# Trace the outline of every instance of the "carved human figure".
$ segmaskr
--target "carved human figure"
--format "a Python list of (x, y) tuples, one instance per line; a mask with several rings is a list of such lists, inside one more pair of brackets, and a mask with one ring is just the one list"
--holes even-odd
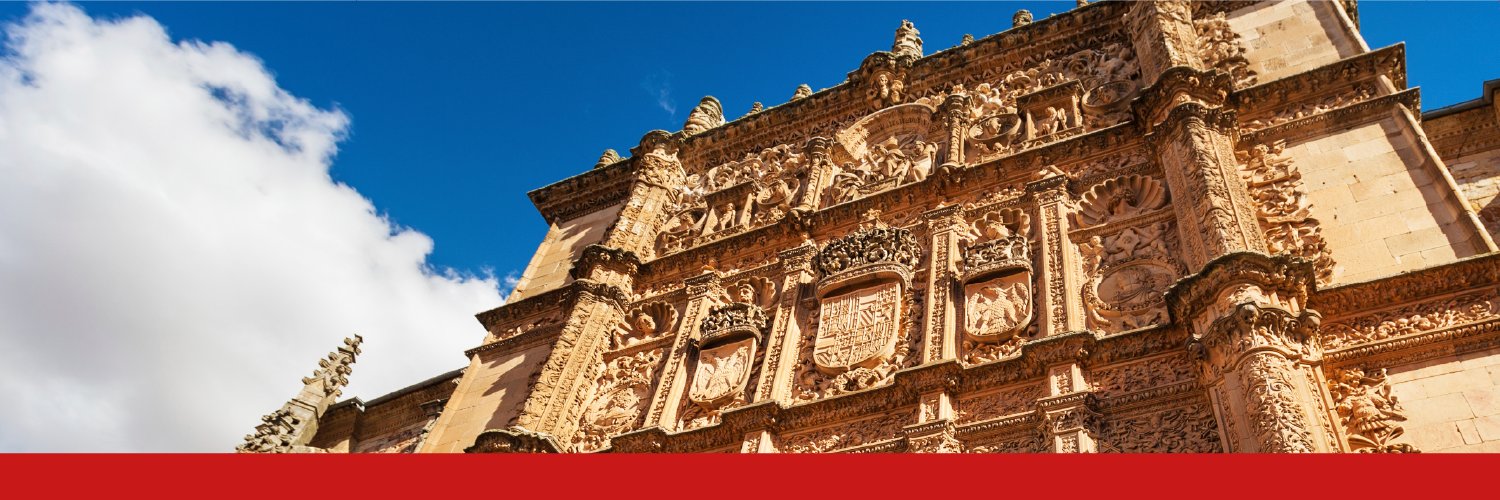
[(738, 222), (737, 217), (737, 210), (733, 203), (725, 202), (718, 207), (718, 218), (716, 222), (715, 231), (723, 231), (735, 226)]

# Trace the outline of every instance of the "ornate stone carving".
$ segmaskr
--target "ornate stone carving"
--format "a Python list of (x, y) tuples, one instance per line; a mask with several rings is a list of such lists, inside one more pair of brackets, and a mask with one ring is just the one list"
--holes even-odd
[(341, 347), (327, 355), (325, 359), (319, 360), (319, 368), (315, 370), (311, 376), (302, 378), (301, 382), (308, 386), (317, 385), (328, 398), (337, 398), (342, 392), (342, 388), (348, 385), (348, 376), (352, 371), (352, 366), (356, 359), (357, 355), (361, 353), (362, 336), (355, 335), (351, 338), (345, 338)]
[(711, 96), (706, 96), (701, 99), (699, 104), (691, 111), (683, 128), (683, 133), (687, 135), (694, 135), (709, 129), (723, 125), (725, 121), (721, 104), (717, 99)]
[(757, 343), (756, 339), (746, 339), (700, 350), (692, 383), (688, 394), (691, 401), (708, 408), (715, 408), (743, 394), (755, 359)]
[(865, 419), (838, 426), (825, 428), (807, 432), (797, 433), (781, 438), (778, 447), (781, 451), (789, 453), (823, 453), (841, 450), (872, 443), (886, 439), (893, 439), (900, 433), (902, 425), (910, 419), (909, 414), (903, 412)]
[(603, 448), (608, 442), (610, 437), (633, 429), (638, 426), (649, 399), (656, 371), (661, 359), (661, 350), (653, 349), (617, 358), (609, 362), (603, 369), (603, 374), (596, 383), (596, 391), (583, 415), (579, 431), (572, 443), (576, 450), (589, 451)]
[(895, 37), (891, 51), (896, 57), (902, 57), (915, 59), (923, 56), (922, 42), (920, 34), (911, 21), (907, 20), (903, 20), (900, 27), (896, 30)]
[(964, 332), (969, 338), (979, 341), (1004, 341), (1016, 335), (1032, 322), (1033, 314), (1033, 291), (1029, 242), (1023, 237), (1011, 236), (968, 247), (964, 258)]
[(1409, 444), (1396, 444), (1390, 442), (1402, 435), (1405, 429), (1395, 423), (1406, 420), (1403, 409), (1391, 390), (1384, 368), (1371, 374), (1360, 368), (1351, 368), (1336, 371), (1329, 383), (1329, 388), (1348, 440), (1348, 444), (1353, 451), (1364, 453), (1417, 453), (1417, 449)]
[(1024, 26), (1030, 24), (1033, 20), (1033, 15), (1029, 10), (1021, 9), (1016, 12), (1012, 17), (1013, 28)]
[(1327, 284), (1333, 280), (1335, 265), (1318, 221), (1311, 216), (1311, 206), (1302, 188), (1302, 176), (1291, 160), (1282, 154), (1284, 144), (1279, 141), (1270, 145), (1258, 144), (1246, 151), (1236, 152), (1242, 166), (1241, 175), (1247, 182), (1271, 253), (1294, 255), (1313, 262), (1318, 271), (1318, 283)]
[(1169, 222), (1156, 222), (1124, 229), (1117, 233), (1093, 236), (1078, 246), (1088, 280), (1084, 286), (1084, 301), (1089, 310), (1088, 322), (1090, 327), (1112, 333), (1130, 330), (1167, 321), (1164, 294), (1180, 275), (1179, 266), (1173, 256), (1174, 232)]
[(901, 321), (900, 298), (902, 287), (899, 282), (889, 282), (825, 298), (821, 301), (818, 330), (813, 351), (813, 359), (819, 368), (831, 375), (859, 368), (874, 368), (894, 354)]
[(924, 180), (940, 162), (942, 132), (933, 118), (933, 109), (924, 104), (913, 103), (893, 106), (881, 110), (839, 131), (835, 136), (846, 155), (838, 155), (837, 167), (824, 194), (823, 206), (827, 207), (847, 202), (863, 196)]
[(814, 262), (818, 271), (824, 276), (823, 280), (842, 278), (853, 274), (874, 273), (885, 270), (899, 273), (903, 270), (908, 273), (919, 264), (922, 253), (916, 239), (909, 230), (899, 228), (877, 227), (865, 227), (857, 230), (842, 238), (830, 242), (818, 254)]
[(808, 84), (800, 84), (795, 90), (792, 99), (793, 101), (811, 96), (813, 92)]
[(755, 114), (760, 112), (764, 110), (764, 106), (761, 102), (757, 101), (752, 103), (751, 109), (747, 112), (747, 116)]
[(1093, 226), (1113, 220), (1123, 220), (1162, 208), (1167, 204), (1168, 198), (1165, 188), (1154, 178), (1138, 175), (1130, 175), (1107, 180), (1092, 187), (1082, 195), (1078, 205), (1078, 210), (1074, 214), (1074, 222), (1081, 227)]
[(1102, 427), (1101, 451), (1131, 453), (1214, 453), (1222, 451), (1218, 429), (1213, 413), (1206, 402), (1196, 402), (1192, 404), (1122, 418), (1106, 420)]
[(624, 160), (614, 149), (606, 149), (601, 155), (593, 168), (602, 168)]
[(1320, 336), (1324, 349), (1337, 349), (1469, 324), (1500, 317), (1500, 303), (1493, 290), (1486, 293), (1467, 294), (1380, 311), (1327, 325)]
[(557, 453), (562, 451), (554, 438), (547, 434), (533, 431), (518, 427), (513, 427), (506, 429), (494, 429), (485, 431), (479, 434), (474, 444), (463, 451), (466, 453)]
[(254, 433), (245, 436), (243, 443), (236, 448), (236, 452), (247, 453), (283, 453), (292, 451), (296, 431), (303, 422), (285, 409), (278, 409), (262, 417), (262, 423), (256, 426)]
[(1286, 358), (1268, 354), (1253, 354), (1249, 358), (1239, 380), (1248, 398), (1247, 413), (1256, 434), (1261, 452), (1306, 453), (1318, 451), (1301, 405), (1295, 395), (1296, 387), (1288, 376), (1296, 370)]
[(1249, 69), (1249, 62), (1244, 55), (1246, 51), (1238, 35), (1228, 23), (1225, 13), (1220, 12), (1206, 18), (1196, 19), (1192, 22), (1197, 33), (1197, 55), (1206, 67), (1220, 70), (1230, 75), (1236, 88), (1244, 88), (1254, 85), (1258, 79), (1256, 73)]
[(661, 337), (675, 332), (678, 315), (677, 308), (665, 302), (651, 302), (635, 308), (626, 315), (625, 320), (615, 330), (613, 341), (613, 348), (617, 349), (631, 346), (649, 340)]

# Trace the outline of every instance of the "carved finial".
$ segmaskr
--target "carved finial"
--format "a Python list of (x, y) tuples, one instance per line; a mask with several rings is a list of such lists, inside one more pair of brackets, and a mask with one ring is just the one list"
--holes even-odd
[(345, 338), (342, 345), (319, 362), (319, 366), (310, 377), (303, 378), (304, 387), (301, 393), (278, 409), (262, 417), (262, 423), (256, 426), (254, 433), (245, 436), (243, 443), (236, 447), (236, 451), (244, 453), (280, 453), (315, 450), (305, 446), (311, 435), (307, 433), (309, 424), (318, 420), (348, 382), (348, 376), (352, 371), (352, 365), (361, 352), (362, 336), (356, 334), (351, 338)]
[(699, 104), (692, 110), (683, 128), (683, 132), (688, 135), (693, 135), (724, 124), (725, 120), (720, 102), (712, 96), (706, 96), (701, 99)]
[(748, 115), (758, 113), (763, 111), (764, 107), (762, 103), (757, 101), (752, 104), (751, 108), (747, 114)]
[(971, 34), (964, 34), (961, 39), (960, 46), (966, 46), (970, 44), (974, 41), (974, 36)]
[(1012, 18), (1013, 23), (1013, 27), (1020, 27), (1029, 24), (1034, 20), (1031, 12), (1025, 9), (1021, 9), (1014, 14)]
[(1077, 0), (1076, 4), (1078, 8), (1079, 7), (1082, 7), (1088, 4), (1088, 0)]
[(904, 57), (919, 58), (923, 56), (922, 46), (923, 42), (920, 38), (920, 34), (911, 21), (907, 20), (903, 20), (900, 27), (896, 30), (894, 42), (891, 51), (896, 57)]
[(302, 382), (309, 386), (321, 383), (323, 393), (329, 397), (336, 397), (341, 394), (342, 388), (348, 384), (348, 376), (352, 371), (352, 365), (356, 360), (356, 356), (361, 353), (362, 336), (356, 335), (352, 338), (345, 338), (341, 347), (331, 353), (324, 359), (319, 361), (319, 366), (310, 377), (303, 377)]
[(812, 93), (810, 86), (806, 84), (800, 84), (796, 89), (792, 98), (792, 100), (796, 100), (804, 98), (810, 96)]
[(606, 149), (603, 153), (594, 167), (595, 169), (600, 168), (622, 161), (623, 158), (613, 149)]

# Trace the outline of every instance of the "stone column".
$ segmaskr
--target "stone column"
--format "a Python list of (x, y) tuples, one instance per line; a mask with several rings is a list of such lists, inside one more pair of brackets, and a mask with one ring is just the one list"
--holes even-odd
[(953, 191), (962, 185), (962, 174), (967, 165), (965, 159), (964, 148), (969, 126), (969, 99), (967, 95), (954, 93), (949, 95), (939, 107), (938, 115), (948, 130), (947, 147), (944, 161), (936, 170), (938, 180), (945, 191)]
[(805, 153), (808, 159), (806, 186), (801, 197), (794, 206), (794, 212), (798, 212), (801, 217), (816, 210), (821, 207), (822, 193), (827, 184), (831, 179), (834, 165), (829, 155), (829, 149), (832, 143), (830, 139), (822, 137), (814, 137), (809, 139), (805, 147)]
[(1200, 380), (1209, 391), (1226, 450), (1240, 452), (1334, 452), (1342, 450), (1329, 413), (1329, 395), (1320, 371), (1321, 353), (1316, 337), (1320, 316), (1305, 305), (1315, 277), (1311, 263), (1285, 256), (1273, 257), (1252, 253), (1236, 253), (1214, 260), (1202, 272), (1179, 283), (1167, 295), (1175, 322), (1188, 330), (1191, 336), (1189, 346), (1200, 366)]
[(1196, 53), (1196, 32), (1192, 23), (1191, 6), (1187, 0), (1144, 0), (1132, 3), (1126, 15), (1126, 22), (1137, 57), (1143, 83), (1149, 85), (1168, 69), (1174, 67), (1198, 67), (1200, 63)]
[(1237, 120), (1233, 112), (1221, 106), (1233, 86), (1226, 74), (1178, 68), (1162, 76), (1157, 86), (1136, 102), (1135, 114), (1150, 132), (1147, 137), (1169, 186), (1184, 254), (1183, 259), (1189, 269), (1197, 269), (1214, 259), (1233, 252), (1268, 252), (1256, 209), (1234, 154)]
[(1038, 401), (1043, 435), (1047, 437), (1054, 453), (1094, 453), (1098, 451), (1097, 443), (1099, 416), (1096, 399), (1083, 377), (1082, 366), (1075, 360), (1049, 367), (1047, 382), (1048, 396)]
[(1048, 336), (1085, 329), (1082, 306), (1080, 261), (1077, 251), (1067, 237), (1069, 226), (1068, 216), (1069, 208), (1066, 176), (1057, 176), (1028, 183), (1026, 189), (1036, 202), (1037, 209), (1036, 226), (1033, 230), (1037, 243), (1037, 283), (1045, 287), (1037, 296), (1037, 309), (1041, 336)]
[(803, 245), (782, 251), (779, 255), (783, 276), (771, 332), (765, 347), (764, 362), (757, 388), (756, 401), (783, 399), (790, 394), (791, 382), (796, 363), (798, 341), (802, 334), (801, 326), (797, 317), (803, 286), (815, 280), (812, 262), (817, 253), (817, 247), (809, 242)]
[(699, 337), (702, 319), (717, 302), (716, 298), (722, 293), (717, 272), (705, 270), (705, 273), (686, 280), (688, 299), (685, 314), (663, 369), (646, 421), (646, 426), (657, 426), (667, 430), (675, 429), (678, 410), (686, 389), (688, 357), (690, 349)]
[(957, 264), (962, 258), (958, 247), (960, 234), (964, 225), (961, 205), (951, 205), (926, 212), (924, 216), (929, 230), (932, 257), (929, 261), (926, 307), (927, 326), (923, 330), (926, 336), (923, 341), (925, 348), (921, 358), (924, 364), (940, 360), (956, 358), (956, 325), (957, 318), (955, 301), (960, 299), (956, 297), (956, 282)]
[(653, 131), (646, 134), (634, 151), (634, 174), (627, 200), (616, 221), (606, 231), (600, 242), (585, 248), (571, 270), (575, 295), (565, 313), (564, 325), (518, 418), (518, 429), (561, 443), (570, 442), (587, 402), (583, 400), (588, 385), (594, 383), (603, 366), (602, 357), (609, 344), (609, 337), (613, 327), (622, 321), (634, 287), (634, 278), (641, 263), (639, 255), (652, 255), (656, 235), (666, 221), (678, 189), (684, 182), (684, 171), (677, 158), (678, 138), (662, 131)]

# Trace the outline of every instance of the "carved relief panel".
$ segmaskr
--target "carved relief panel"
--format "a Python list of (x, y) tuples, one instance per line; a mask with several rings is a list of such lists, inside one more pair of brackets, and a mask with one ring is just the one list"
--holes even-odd
[(987, 209), (971, 223), (960, 242), (963, 252), (959, 282), (962, 292), (961, 309), (963, 339), (959, 355), (965, 363), (974, 364), (992, 361), (1017, 354), (1022, 343), (1031, 336), (1030, 332), (1035, 316), (1037, 286), (1033, 272), (1032, 249), (1032, 226), (1029, 215), (1019, 207)]
[(639, 426), (655, 383), (663, 351), (657, 348), (617, 357), (605, 363), (603, 373), (594, 386), (594, 393), (588, 398), (578, 431), (572, 443), (577, 451), (594, 451), (605, 447), (612, 436), (633, 430)]
[(793, 208), (807, 184), (808, 164), (802, 147), (782, 144), (704, 170), (689, 173), (684, 187), (680, 190), (672, 215), (657, 238), (657, 255), (673, 253), (713, 240), (776, 222)]
[(914, 328), (911, 286), (914, 270), (920, 260), (921, 252), (912, 233), (906, 229), (868, 226), (827, 244), (820, 252), (814, 263), (824, 277), (817, 283), (814, 310), (802, 343), (802, 358), (796, 372), (794, 395), (798, 400), (809, 400), (876, 386), (886, 382), (894, 371), (905, 366)]
[(1126, 175), (1099, 182), (1085, 191), (1079, 199), (1073, 221), (1077, 228), (1071, 237), (1079, 246), (1086, 281), (1083, 290), (1088, 329), (1116, 333), (1167, 322), (1164, 293), (1186, 270), (1177, 258), (1177, 238), (1166, 188), (1160, 180), (1146, 175)]
[[(1030, 147), (1130, 120), (1129, 103), (1141, 89), (1139, 70), (1131, 43), (1099, 42), (1101, 46), (1048, 57), (1034, 57), (1022, 62), (1023, 68), (997, 74), (986, 71), (975, 81), (956, 84), (950, 93), (963, 93), (969, 97), (966, 138), (964, 146), (965, 158), (972, 163), (983, 162)], [(947, 93), (938, 93), (916, 100), (934, 106), (943, 101)]]
[(680, 429), (690, 429), (717, 423), (721, 410), (748, 402), (750, 391), (749, 382), (760, 363), (759, 350), (770, 319), (759, 305), (746, 302), (732, 302), (725, 305), (713, 307), (702, 323), (696, 356), (690, 369), (692, 374), (687, 393), (687, 401), (681, 415)]
[(938, 154), (943, 150), (947, 134), (941, 128), (941, 122), (933, 119), (934, 109), (926, 104), (904, 104), (883, 109), (863, 118), (834, 135), (840, 147), (833, 152), (833, 160), (836, 166), (829, 185), (824, 191), (822, 205), (828, 207), (899, 186), (924, 180), (942, 160)]

